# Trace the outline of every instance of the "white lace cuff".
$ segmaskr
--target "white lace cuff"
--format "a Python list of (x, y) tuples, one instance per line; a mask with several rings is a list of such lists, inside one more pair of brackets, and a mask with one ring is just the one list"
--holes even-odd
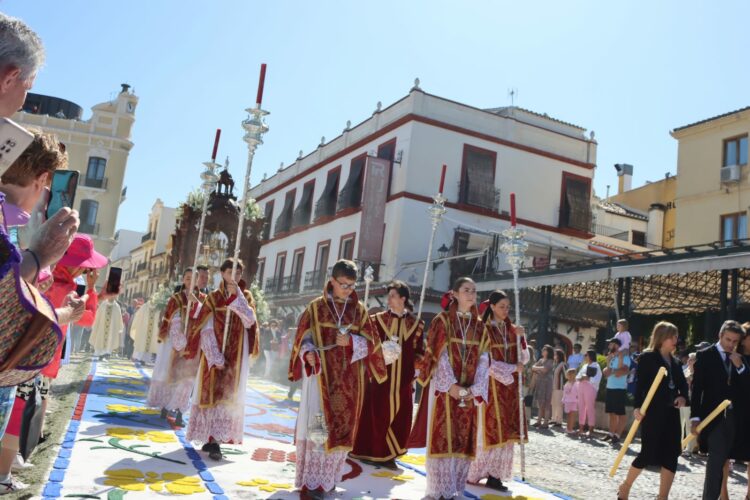
[(514, 382), (513, 375), (518, 366), (497, 360), (492, 360), (490, 365), (489, 372), (492, 377), (499, 382), (505, 385), (510, 385)]
[(208, 363), (209, 369), (214, 366), (223, 367), (225, 360), (223, 355), (220, 351), (216, 339), (211, 319), (205, 325), (201, 330), (200, 345)]
[(185, 335), (182, 330), (181, 319), (179, 312), (176, 312), (173, 316), (170, 323), (168, 334), (174, 350), (181, 351), (186, 347), (187, 340)]
[[(299, 355), (305, 369), (306, 373), (308, 377), (319, 374), (320, 372), (320, 362), (319, 353), (315, 351), (315, 346), (312, 341), (307, 339), (302, 342)], [(309, 352), (313, 352), (315, 356), (315, 363), (311, 366), (304, 357)]]
[(249, 305), (246, 298), (242, 292), (238, 290), (238, 293), (235, 299), (227, 307), (239, 316), (245, 328), (250, 328), (256, 321), (254, 313), (252, 309)]
[(475, 371), (474, 383), (470, 388), (472, 395), (476, 398), (481, 398), (484, 403), (488, 400), (488, 384), (489, 376), (488, 378), (489, 366), (489, 356), (485, 353), (480, 358), (476, 373)]
[(434, 383), (434, 389), (439, 392), (449, 392), (451, 386), (457, 383), (457, 380), (453, 372), (447, 352), (445, 350), (441, 356), (439, 362), (433, 381)]
[(351, 334), (350, 337), (352, 344), (353, 351), (351, 363), (358, 361), (366, 357), (368, 353), (368, 345), (367, 340), (359, 335)]

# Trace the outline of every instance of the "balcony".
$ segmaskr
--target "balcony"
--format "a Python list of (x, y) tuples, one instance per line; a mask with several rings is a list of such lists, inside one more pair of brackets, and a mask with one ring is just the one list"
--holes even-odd
[(108, 182), (108, 178), (104, 177), (100, 179), (85, 177), (87, 176), (80, 176), (79, 179), (79, 186), (105, 190), (107, 189)]
[(141, 243), (145, 243), (146, 241), (153, 240), (154, 238), (154, 236), (152, 232), (150, 232), (146, 234), (141, 238)]
[(266, 279), (266, 284), (264, 288), (264, 291), (267, 296), (277, 296), (290, 295), (299, 293), (300, 281), (300, 277), (295, 275), (284, 277), (274, 277)]
[(100, 226), (98, 223), (91, 225), (92, 224), (81, 223), (78, 228), (78, 232), (96, 236), (99, 234), (99, 230)]
[(327, 277), (331, 274), (332, 268), (330, 267), (326, 270), (320, 269), (312, 271), (306, 273), (303, 291), (322, 291)]

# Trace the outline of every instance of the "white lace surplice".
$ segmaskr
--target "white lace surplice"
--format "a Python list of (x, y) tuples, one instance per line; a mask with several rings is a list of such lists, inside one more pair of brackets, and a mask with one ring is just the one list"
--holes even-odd
[[(152, 407), (162, 408), (184, 412), (190, 408), (190, 398), (195, 382), (195, 377), (198, 369), (199, 357), (187, 360), (178, 353), (185, 348), (186, 338), (182, 329), (182, 324), (179, 311), (175, 311), (171, 319), (167, 338), (160, 346), (152, 376), (147, 400), (147, 404)], [(170, 372), (176, 373), (175, 381), (170, 379)]]
[[(471, 464), (468, 477), (469, 482), (476, 483), (482, 479), (491, 476), (495, 478), (507, 481), (512, 479), (512, 471), (514, 451), (513, 442), (504, 446), (485, 450), (483, 446), (484, 442), (484, 412), (480, 410), (478, 421), (477, 444), (477, 452), (475, 460)], [(489, 370), (489, 375), (504, 385), (510, 385), (514, 383), (513, 374), (517, 369), (517, 365), (497, 360), (492, 360)], [(526, 364), (531, 359), (527, 348), (521, 351), (521, 363)]]
[[(303, 338), (300, 353), (300, 357), (305, 367), (303, 371), (302, 391), (295, 433), (296, 454), (297, 458), (296, 467), (295, 488), (306, 487), (311, 490), (321, 488), (326, 491), (332, 490), (337, 482), (341, 482), (344, 472), (348, 451), (338, 451), (326, 452), (323, 446), (318, 447), (311, 441), (307, 439), (308, 425), (314, 421), (316, 416), (322, 413), (319, 380), (319, 363), (316, 364), (317, 368), (308, 366), (304, 358), (306, 353), (315, 349), (310, 333)], [(350, 334), (353, 351), (351, 363), (356, 362), (366, 357), (368, 353), (367, 341), (359, 335)]]
[[(244, 432), (244, 404), (245, 390), (249, 368), (249, 358), (247, 330), (244, 331), (245, 339), (243, 343), (238, 389), (232, 401), (225, 401), (208, 408), (202, 408), (195, 401), (191, 407), (187, 436), (187, 440), (202, 443), (208, 442), (209, 437), (220, 443), (241, 444)], [(213, 326), (213, 318), (209, 318), (201, 331), (200, 343), (201, 349), (206, 358), (208, 367), (224, 365), (224, 358), (217, 343)], [(228, 307), (231, 311), (239, 316), (245, 329), (250, 328), (255, 322), (255, 317), (244, 296), (240, 294)], [(199, 385), (202, 375), (200, 371), (195, 381), (195, 394), (199, 394)]]
[[(462, 498), (472, 459), (455, 457), (447, 458), (438, 458), (430, 457), (429, 452), (426, 460), (427, 482), (426, 496), (433, 498), (448, 498), (455, 497)], [(457, 382), (451, 366), (447, 351), (442, 352), (437, 369), (431, 380), (428, 407), (428, 422), (432, 422), (432, 416), (436, 400), (435, 392), (448, 392), (451, 386)], [(489, 368), (489, 358), (487, 354), (483, 354), (480, 359), (474, 379), (474, 384), (469, 388), (474, 398), (473, 404), (477, 405), (482, 404), (475, 398), (487, 399)], [(428, 437), (427, 448), (430, 449), (431, 430), (428, 426)]]

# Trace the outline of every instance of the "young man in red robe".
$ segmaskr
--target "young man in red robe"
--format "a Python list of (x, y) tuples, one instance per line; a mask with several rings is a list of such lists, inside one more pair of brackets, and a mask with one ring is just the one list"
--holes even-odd
[(401, 348), (401, 356), (389, 366), (387, 380), (381, 384), (373, 380), (369, 381), (366, 387), (366, 395), (355, 443), (351, 456), (364, 462), (394, 470), (398, 469), (395, 459), (407, 453), (407, 442), (412, 426), (413, 394), (416, 364), (421, 363), (424, 352), (423, 332), (424, 322), (417, 319), (412, 312), (409, 287), (403, 282), (393, 281), (387, 285), (387, 298), (388, 310), (371, 316), (372, 323), (382, 343), (390, 340), (398, 343)]
[[(205, 443), (201, 450), (207, 451), (211, 460), (220, 460), (222, 456), (220, 443), (237, 444), (242, 443), (243, 434), (245, 390), (249, 368), (249, 359), (259, 354), (257, 327), (252, 296), (241, 279), (243, 268), (242, 261), (237, 262), (236, 272), (232, 276), (233, 259), (227, 259), (220, 268), (222, 281), (218, 289), (209, 293), (204, 303), (198, 306), (189, 325), (189, 334), (185, 356), (189, 358), (200, 354), (199, 369), (193, 394), (193, 399), (187, 431), (187, 440)], [(224, 336), (227, 311), (229, 311), (229, 326), (225, 342)]]
[[(188, 410), (198, 368), (198, 358), (187, 359), (182, 353), (186, 345), (185, 326), (186, 309), (188, 301), (187, 291), (190, 287), (194, 272), (188, 267), (183, 273), (183, 287), (168, 300), (159, 329), (159, 338), (160, 346), (152, 376), (147, 401), (148, 406), (162, 408), (161, 417), (166, 419), (168, 412), (175, 411), (174, 425), (183, 427), (182, 413)], [(199, 292), (208, 284), (208, 268), (198, 266), (193, 300), (202, 304), (206, 298), (206, 294)]]
[(363, 402), (365, 382), (368, 374), (381, 383), (386, 377), (386, 366), (379, 337), (375, 331), (365, 308), (359, 301), (354, 290), (357, 277), (357, 264), (348, 260), (339, 260), (333, 267), (331, 277), (322, 296), (312, 301), (301, 316), (290, 359), (289, 376), (290, 381), (303, 380), (302, 393), (295, 434), (297, 451), (295, 487), (302, 489), (302, 498), (323, 498), (326, 491), (331, 491), (342, 478), (346, 459), (353, 446)]

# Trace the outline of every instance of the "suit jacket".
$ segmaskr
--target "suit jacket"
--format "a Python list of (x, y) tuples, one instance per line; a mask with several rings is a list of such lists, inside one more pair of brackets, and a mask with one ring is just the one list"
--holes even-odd
[(670, 357), (669, 367), (658, 351), (645, 351), (638, 359), (635, 396), (634, 397), (634, 408), (640, 408), (660, 368), (664, 367), (671, 371), (672, 380), (675, 385), (674, 389), (669, 389), (669, 376), (665, 377), (661, 382), (656, 391), (648, 409), (649, 415), (653, 410), (662, 413), (665, 408), (674, 408), (674, 401), (676, 397), (683, 396), (688, 403), (689, 399), (688, 385), (684, 376), (681, 364), (676, 358)]
[[(702, 420), (718, 406), (725, 399), (731, 400), (734, 408), (745, 395), (750, 383), (750, 370), (746, 367), (742, 374), (738, 373), (738, 369), (732, 364), (730, 372), (726, 370), (722, 355), (715, 344), (697, 353), (694, 368), (692, 393), (691, 418), (698, 418)], [(721, 414), (700, 434), (706, 437), (716, 425), (723, 420), (725, 415)]]

